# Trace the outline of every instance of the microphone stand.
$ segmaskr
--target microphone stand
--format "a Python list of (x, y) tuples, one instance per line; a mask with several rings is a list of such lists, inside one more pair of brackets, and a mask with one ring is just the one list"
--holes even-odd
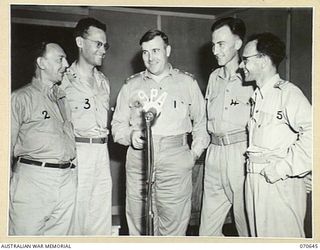
[(146, 112), (144, 116), (146, 124), (146, 129), (147, 151), (147, 183), (146, 181), (147, 187), (147, 209), (146, 230), (146, 234), (152, 236), (154, 235), (154, 217), (152, 197), (152, 190), (154, 182), (154, 173), (153, 150), (152, 137), (151, 124), (155, 117), (155, 114), (151, 112)]

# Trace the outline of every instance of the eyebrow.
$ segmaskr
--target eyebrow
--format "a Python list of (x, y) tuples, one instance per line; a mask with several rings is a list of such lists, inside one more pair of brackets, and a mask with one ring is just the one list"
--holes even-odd
[(214, 44), (219, 44), (227, 42), (225, 41), (220, 41), (216, 42), (215, 43), (213, 42), (210, 43)]

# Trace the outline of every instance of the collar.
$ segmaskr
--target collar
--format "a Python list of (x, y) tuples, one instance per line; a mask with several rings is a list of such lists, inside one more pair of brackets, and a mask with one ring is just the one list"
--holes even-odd
[[(146, 80), (147, 78), (151, 79), (153, 78), (151, 73), (146, 69), (147, 70), (143, 71), (143, 79)], [(169, 64), (169, 71), (167, 76), (172, 76), (175, 72), (171, 64), (169, 62), (168, 66)]]
[(48, 91), (52, 89), (52, 87), (56, 84), (54, 83), (42, 82), (39, 78), (33, 77), (31, 83), (36, 89), (43, 93), (47, 93)]
[(276, 74), (270, 78), (260, 89), (262, 97), (271, 89), (275, 87), (277, 87), (278, 82), (280, 81), (280, 77), (279, 74)]
[(273, 76), (260, 88), (259, 89), (258, 85), (251, 98), (251, 99), (255, 100), (255, 96), (259, 96), (262, 100), (264, 97), (270, 89), (274, 88), (279, 87), (279, 81), (281, 80), (279, 74), (276, 74)]
[(225, 67), (221, 67), (218, 69), (218, 73), (217, 76), (224, 80), (228, 80), (232, 81), (237, 79), (242, 80), (242, 77), (240, 73), (236, 73), (232, 75), (231, 75), (230, 79), (227, 79), (227, 76), (225, 72)]
[[(80, 79), (77, 74), (76, 61), (74, 61), (71, 66), (67, 69), (67, 72), (75, 79)], [(104, 80), (102, 76), (101, 76), (99, 71), (95, 66), (93, 70), (94, 71), (93, 73), (94, 77), (100, 85), (100, 82)]]

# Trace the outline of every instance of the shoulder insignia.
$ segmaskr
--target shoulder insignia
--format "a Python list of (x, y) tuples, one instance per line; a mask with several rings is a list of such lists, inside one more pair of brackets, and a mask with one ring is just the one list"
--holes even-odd
[(281, 89), (289, 83), (289, 82), (282, 79), (280, 79), (274, 86)]
[(139, 73), (134, 74), (129, 77), (125, 80), (126, 83), (131, 80), (141, 75), (143, 72), (139, 72)]
[(195, 76), (192, 74), (186, 71), (183, 71), (178, 69), (174, 69), (177, 73), (181, 73), (186, 75), (192, 78), (193, 79), (195, 79)]

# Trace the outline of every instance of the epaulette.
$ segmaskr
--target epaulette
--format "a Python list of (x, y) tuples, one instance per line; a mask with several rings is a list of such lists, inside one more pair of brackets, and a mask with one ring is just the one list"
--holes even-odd
[(188, 72), (177, 69), (174, 69), (176, 72), (184, 74), (194, 79), (195, 79), (195, 76), (192, 74)]
[(281, 89), (285, 86), (288, 84), (286, 83), (290, 83), (289, 82), (282, 79), (281, 79), (273, 86), (278, 88)]
[(129, 77), (125, 80), (125, 84), (126, 83), (131, 80), (141, 75), (143, 72), (139, 72), (139, 73), (134, 74)]

